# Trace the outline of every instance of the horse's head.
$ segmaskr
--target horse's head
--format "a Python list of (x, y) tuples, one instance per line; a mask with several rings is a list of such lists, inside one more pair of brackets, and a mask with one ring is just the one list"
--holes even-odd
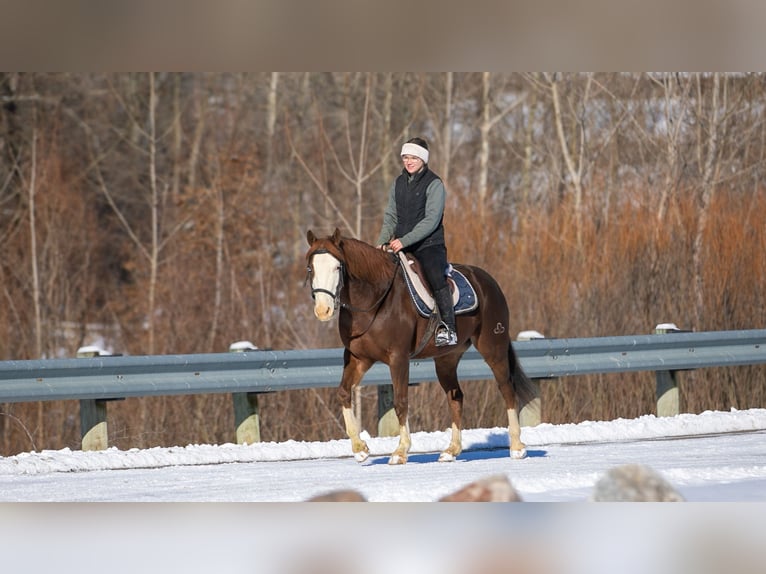
[(340, 231), (336, 228), (335, 232), (330, 237), (318, 238), (311, 229), (307, 233), (307, 240), (310, 246), (306, 256), (308, 278), (311, 283), (311, 293), (314, 300), (314, 314), (321, 321), (329, 321), (340, 306), (340, 293), (343, 286), (344, 270), (344, 258)]

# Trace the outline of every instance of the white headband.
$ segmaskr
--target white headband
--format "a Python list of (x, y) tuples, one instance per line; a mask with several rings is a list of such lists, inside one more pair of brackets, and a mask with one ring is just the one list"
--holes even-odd
[(401, 155), (412, 155), (417, 157), (421, 159), (424, 163), (428, 164), (429, 155), (429, 151), (425, 148), (417, 144), (408, 142), (403, 145), (401, 151)]

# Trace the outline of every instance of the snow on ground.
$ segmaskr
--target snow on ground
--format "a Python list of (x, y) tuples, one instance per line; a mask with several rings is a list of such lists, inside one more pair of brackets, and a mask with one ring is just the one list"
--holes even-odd
[[(505, 428), (466, 430), (464, 436), (465, 451), (454, 463), (437, 463), (438, 451), (448, 444), (449, 432), (413, 432), (413, 452), (405, 466), (386, 465), (397, 439), (368, 438), (373, 456), (362, 466), (351, 457), (349, 441), (207, 445), (122, 451), (82, 452), (67, 450), (26, 453), (0, 459), (0, 511), (0, 543), (3, 549), (3, 572), (107, 572), (115, 574), (166, 572), (240, 574), (389, 574), (555, 574), (638, 574), (643, 572), (713, 574), (726, 570), (744, 574), (762, 572), (765, 555), (762, 540), (766, 519), (766, 409), (747, 410), (558, 425), (544, 424), (521, 431), (530, 455), (522, 461), (509, 459)], [(585, 502), (604, 471), (627, 462), (645, 464), (660, 472), (690, 502), (723, 501), (733, 504), (641, 504), (272, 504), (299, 501), (334, 489), (354, 488), (372, 502), (431, 502), (477, 479), (503, 472), (525, 500), (540, 502)], [(131, 503), (143, 504), (7, 504), (13, 501)], [(144, 504), (144, 502), (217, 502), (222, 504)]]
[(392, 468), (386, 463), (399, 438), (392, 437), (367, 437), (372, 457), (361, 466), (352, 459), (349, 440), (322, 442), (268, 442), (249, 445), (211, 445), (88, 452), (68, 450), (33, 452), (0, 458), (0, 501), (299, 501), (334, 489), (351, 488), (358, 490), (370, 501), (432, 501), (477, 479), (504, 472), (526, 501), (586, 500), (595, 482), (607, 469), (626, 463), (646, 464), (659, 472), (690, 500), (752, 501), (766, 499), (766, 408), (661, 417), (649, 415), (634, 419), (523, 427), (522, 435), (530, 456), (523, 461), (510, 460), (506, 428), (464, 430), (464, 452), (455, 463), (435, 463), (439, 451), (449, 443), (449, 432), (414, 432), (408, 465)]

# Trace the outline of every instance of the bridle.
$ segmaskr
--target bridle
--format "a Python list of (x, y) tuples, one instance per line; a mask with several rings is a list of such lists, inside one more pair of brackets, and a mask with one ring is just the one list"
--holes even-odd
[(344, 278), (346, 274), (345, 262), (337, 257), (328, 250), (324, 248), (320, 248), (312, 253), (310, 259), (313, 259), (314, 255), (321, 254), (328, 254), (338, 259), (340, 265), (339, 272), (339, 279), (338, 284), (334, 293), (326, 289), (313, 287), (312, 276), (313, 272), (311, 264), (307, 266), (307, 276), (305, 282), (311, 284), (311, 293), (312, 299), (315, 299), (316, 293), (324, 293), (332, 297), (336, 308), (343, 308), (353, 312), (357, 312), (366, 313), (377, 309), (387, 296), (391, 290), (400, 266), (397, 264), (390, 280), (386, 288), (377, 301), (367, 308), (360, 308), (341, 301), (340, 295), (344, 285)]
[[(311, 297), (315, 300), (316, 293), (324, 293), (332, 297), (336, 309), (344, 308), (351, 312), (367, 313), (375, 311), (368, 324), (361, 332), (348, 335), (353, 339), (366, 333), (375, 321), (378, 309), (390, 292), (392, 288), (401, 264), (398, 260), (394, 259), (396, 265), (388, 285), (380, 297), (369, 307), (365, 309), (356, 307), (340, 301), (340, 296), (344, 283), (346, 268), (344, 260), (338, 257), (325, 248), (319, 248), (311, 254), (307, 268), (307, 275), (304, 284), (311, 282)], [(327, 289), (313, 287), (312, 277), (313, 273), (311, 262), (315, 254), (328, 254), (335, 258), (339, 261), (339, 278), (335, 293)], [(433, 335), (437, 322), (437, 315), (432, 314), (429, 320), (428, 325), (418, 347), (410, 355), (411, 359), (420, 353)]]
[[(339, 264), (340, 264), (338, 284), (334, 293), (324, 288), (314, 288), (312, 279), (313, 271), (311, 264), (307, 266), (307, 273), (306, 282), (311, 285), (311, 295), (312, 299), (316, 299), (316, 293), (324, 293), (330, 296), (333, 300), (336, 308), (345, 305), (340, 302), (340, 294), (344, 284), (345, 270), (345, 264), (343, 260), (339, 259)], [(335, 257), (329, 250), (322, 248), (317, 250), (311, 255), (311, 259), (318, 254), (329, 254), (334, 257)]]

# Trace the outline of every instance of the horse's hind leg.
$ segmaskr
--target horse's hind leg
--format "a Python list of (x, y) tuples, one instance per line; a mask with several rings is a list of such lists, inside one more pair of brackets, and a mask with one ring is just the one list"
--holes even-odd
[(510, 362), (509, 348), (510, 342), (504, 332), (499, 342), (496, 335), (492, 340), (490, 345), (486, 345), (486, 339), (478, 338), (475, 342), (476, 347), (482, 355), (494, 374), (497, 384), (505, 403), (507, 412), (510, 457), (514, 459), (524, 459), (527, 455), (526, 445), (520, 439), (521, 430), (518, 413), (517, 399), (512, 378), (512, 366)]
[(508, 428), (510, 447), (510, 454), (511, 458), (518, 459), (526, 458), (527, 454), (526, 446), (520, 439), (520, 432), (521, 432), (518, 414), (518, 410), (515, 406), (507, 410), (508, 420), (509, 425)]
[(522, 459), (527, 456), (526, 445), (521, 441), (520, 437), (521, 429), (518, 414), (518, 408), (516, 396), (510, 376), (509, 369), (503, 365), (496, 368), (491, 366), (497, 380), (498, 385), (506, 404), (508, 423), (508, 429), (510, 448), (510, 456), (514, 459)]
[(372, 363), (364, 362), (350, 354), (348, 350), (344, 351), (344, 365), (342, 377), (337, 393), (341, 405), (347, 436), (351, 439), (352, 451), (356, 460), (363, 463), (369, 456), (369, 448), (360, 435), (360, 425), (353, 412), (351, 403), (352, 391), (360, 382)]
[(452, 462), (462, 451), (462, 442), (461, 438), (462, 424), (463, 394), (457, 376), (457, 365), (462, 353), (458, 355), (449, 355), (437, 358), (434, 362), (438, 380), (446, 395), (452, 420), (450, 445), (440, 454), (438, 461), (443, 462)]

